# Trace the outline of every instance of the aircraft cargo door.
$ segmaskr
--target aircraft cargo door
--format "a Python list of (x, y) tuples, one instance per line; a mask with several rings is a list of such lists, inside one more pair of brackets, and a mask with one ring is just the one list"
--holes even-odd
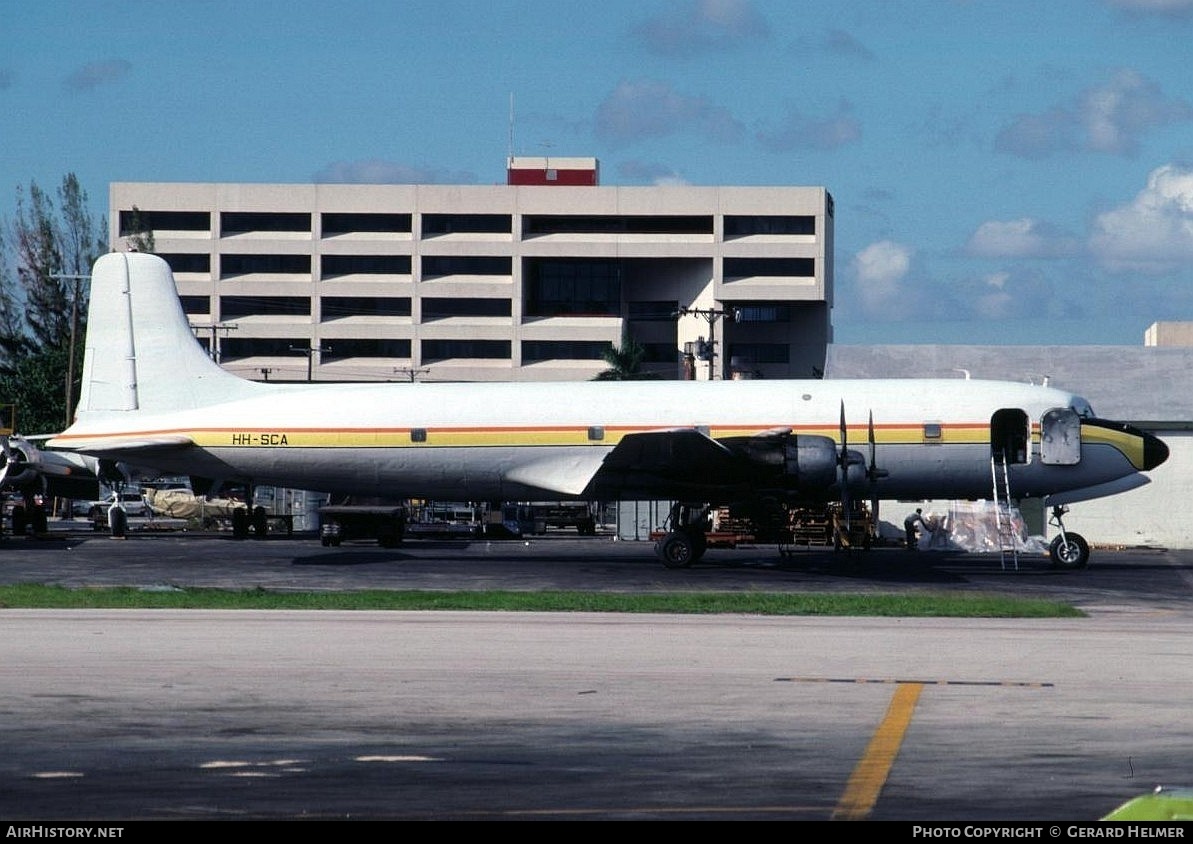
[(1074, 465), (1080, 462), (1081, 456), (1080, 417), (1072, 408), (1055, 408), (1044, 413), (1041, 419), (1041, 462), (1050, 465)]

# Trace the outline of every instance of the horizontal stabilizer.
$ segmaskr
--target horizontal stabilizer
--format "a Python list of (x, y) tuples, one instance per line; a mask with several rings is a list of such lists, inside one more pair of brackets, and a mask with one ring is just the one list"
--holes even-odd
[(97, 457), (118, 457), (122, 460), (130, 451), (142, 454), (151, 454), (154, 450), (173, 449), (194, 445), (193, 440), (185, 435), (173, 434), (109, 437), (68, 436), (55, 438), (47, 444), (51, 447), (69, 448), (73, 451)]

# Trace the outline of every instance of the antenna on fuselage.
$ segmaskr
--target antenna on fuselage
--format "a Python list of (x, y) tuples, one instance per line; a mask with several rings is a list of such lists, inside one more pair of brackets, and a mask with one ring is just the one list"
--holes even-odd
[(970, 380), (971, 376), (969, 370), (961, 368), (955, 368), (953, 370), (964, 374), (965, 380)]

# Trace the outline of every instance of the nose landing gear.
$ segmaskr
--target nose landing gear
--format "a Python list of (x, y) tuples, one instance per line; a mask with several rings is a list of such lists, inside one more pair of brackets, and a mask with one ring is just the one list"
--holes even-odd
[(1053, 566), (1057, 568), (1074, 569), (1085, 568), (1088, 564), (1090, 550), (1087, 541), (1079, 534), (1065, 531), (1063, 524), (1063, 516), (1069, 509), (1064, 506), (1053, 506), (1049, 523), (1059, 529), (1059, 534), (1053, 539), (1049, 546), (1049, 555)]

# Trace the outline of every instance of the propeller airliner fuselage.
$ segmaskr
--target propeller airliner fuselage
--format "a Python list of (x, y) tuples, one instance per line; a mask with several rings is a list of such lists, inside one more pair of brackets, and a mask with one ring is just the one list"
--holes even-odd
[[(50, 442), (51, 447), (203, 478), (349, 494), (475, 501), (653, 499), (722, 504), (755, 500), (802, 502), (866, 498), (989, 498), (993, 459), (1004, 464), (1015, 497), (1067, 496), (1067, 502), (1138, 487), (1169, 454), (1162, 440), (1127, 425), (1096, 419), (1087, 401), (1069, 392), (1031, 384), (957, 379), (653, 382), (311, 384), (246, 381), (218, 367), (195, 340), (180, 304), (169, 266), (155, 255), (113, 252), (98, 259), (93, 274), (82, 388), (73, 425)], [(667, 563), (682, 565), (699, 555), (698, 528), (680, 525)]]

